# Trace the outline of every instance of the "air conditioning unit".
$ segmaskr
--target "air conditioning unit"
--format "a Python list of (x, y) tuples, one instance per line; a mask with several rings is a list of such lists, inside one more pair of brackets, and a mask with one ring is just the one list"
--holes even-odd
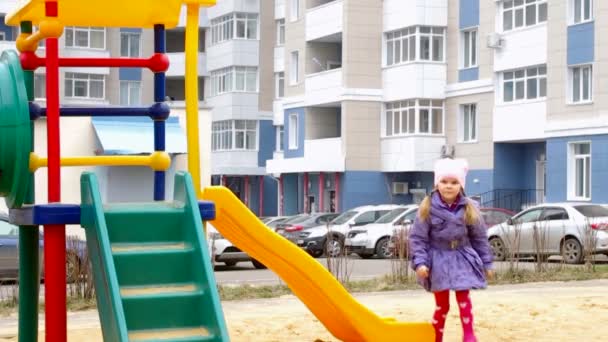
[(441, 148), (441, 158), (453, 158), (455, 154), (455, 149), (454, 145), (443, 145)]
[(500, 34), (496, 33), (493, 33), (487, 36), (487, 47), (496, 49), (500, 49), (504, 47), (504, 40)]
[(404, 182), (393, 182), (392, 185), (392, 193), (395, 194), (407, 194), (408, 192), (408, 183)]

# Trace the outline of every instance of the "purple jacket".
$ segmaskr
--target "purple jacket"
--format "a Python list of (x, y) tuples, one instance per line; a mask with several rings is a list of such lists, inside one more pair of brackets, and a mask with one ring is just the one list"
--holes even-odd
[(429, 220), (424, 221), (417, 217), (409, 235), (409, 246), (412, 257), (412, 266), (415, 270), (420, 265), (426, 265), (430, 270), (430, 278), (423, 280), (419, 278), (419, 282), (426, 290), (434, 292), (445, 290), (461, 290), (485, 288), (487, 284), (484, 270), (492, 268), (493, 256), (487, 237), (486, 226), (480, 214), (478, 223), (468, 227), (464, 221), (464, 216), (466, 203), (471, 200), (465, 197), (461, 197), (455, 208), (451, 211), (441, 199), (439, 193), (435, 191), (431, 196), (431, 207)]

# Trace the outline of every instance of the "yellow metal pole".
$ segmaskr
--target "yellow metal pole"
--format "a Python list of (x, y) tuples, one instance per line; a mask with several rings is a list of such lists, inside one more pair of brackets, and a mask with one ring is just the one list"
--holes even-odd
[[(154, 152), (147, 156), (98, 156), (76, 157), (65, 157), (60, 159), (60, 165), (65, 167), (70, 166), (148, 166), (156, 171), (165, 171), (170, 168), (171, 160), (168, 154), (164, 152)], [(41, 157), (31, 152), (30, 157), (30, 171), (34, 172), (40, 168), (48, 166), (48, 158)]]
[(186, 34), (185, 47), (185, 84), (186, 106), (187, 139), (188, 151), (188, 169), (191, 174), (193, 180), (193, 184), (199, 198), (202, 193), (201, 185), (200, 164), (199, 129), (198, 106), (198, 51), (199, 29), (199, 5), (194, 3), (187, 3), (187, 10)]

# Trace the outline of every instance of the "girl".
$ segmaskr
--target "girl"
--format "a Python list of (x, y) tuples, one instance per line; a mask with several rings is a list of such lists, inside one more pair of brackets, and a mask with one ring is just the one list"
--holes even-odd
[(473, 326), (473, 316), (469, 290), (487, 287), (486, 277), (493, 277), (492, 265), (493, 257), (487, 237), (486, 227), (473, 200), (465, 197), (464, 190), (466, 175), (468, 168), (466, 160), (441, 159), (435, 163), (435, 190), (421, 202), (417, 217), (410, 233), (409, 242), (412, 259), (412, 266), (416, 272), (418, 281), (426, 290), (434, 293), (436, 306), (432, 322), (435, 329), (437, 342), (442, 341), (446, 316), (449, 310), (449, 290), (455, 290), (463, 331), (463, 341), (468, 342), (476, 341)]

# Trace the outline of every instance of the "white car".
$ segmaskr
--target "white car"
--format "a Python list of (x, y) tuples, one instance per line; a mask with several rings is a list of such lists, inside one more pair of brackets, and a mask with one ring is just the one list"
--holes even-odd
[(392, 257), (393, 253), (389, 248), (389, 240), (396, 226), (401, 226), (407, 221), (413, 222), (415, 218), (419, 205), (407, 205), (395, 209), (386, 214), (373, 223), (354, 229), (350, 230), (345, 241), (345, 245), (348, 252), (356, 254), (365, 259), (373, 257), (375, 255), (383, 259)]
[(265, 269), (266, 266), (248, 255), (222, 236), (208, 221), (206, 224), (208, 248), (215, 262), (223, 263), (227, 266), (234, 266), (239, 262), (246, 262), (251, 261), (253, 265), (256, 269)]
[(566, 263), (574, 264), (583, 262), (585, 255), (600, 253), (608, 255), (608, 208), (601, 205), (585, 203), (558, 203), (554, 204), (543, 204), (531, 207), (519, 213), (506, 222), (492, 227), (488, 229), (488, 237), (496, 260), (504, 260), (508, 256), (531, 256), (545, 259), (554, 255), (561, 255)]
[(359, 227), (374, 222), (379, 218), (394, 209), (398, 208), (398, 205), (369, 205), (355, 208), (343, 213), (337, 217), (328, 224), (321, 225), (295, 232), (286, 233), (284, 236), (306, 250), (314, 257), (319, 257), (325, 252), (332, 257), (340, 255), (344, 249), (344, 243), (347, 233), (354, 227)]

